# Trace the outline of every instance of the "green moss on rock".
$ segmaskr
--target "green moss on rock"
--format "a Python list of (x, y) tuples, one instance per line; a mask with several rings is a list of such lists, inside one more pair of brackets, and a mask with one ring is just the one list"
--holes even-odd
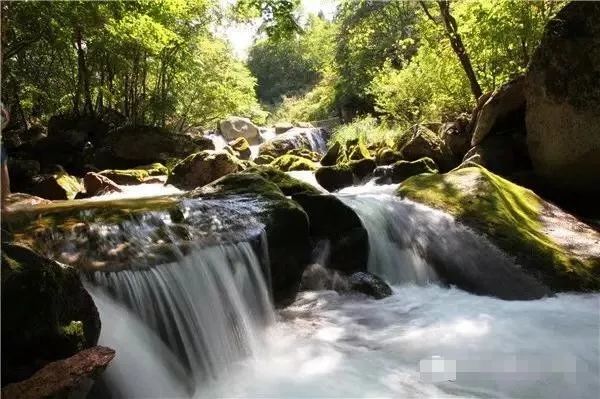
[(128, 185), (139, 184), (143, 183), (152, 177), (168, 175), (169, 169), (161, 163), (152, 163), (154, 164), (140, 166), (130, 169), (114, 169), (102, 171), (98, 173), (108, 178), (118, 184)]
[(3, 384), (27, 378), (44, 363), (70, 356), (82, 349), (96, 344), (100, 330), (100, 320), (94, 303), (83, 287), (75, 270), (52, 261), (23, 246), (2, 243), (2, 271), (1, 275), (2, 287), (2, 380)]
[[(479, 166), (473, 166), (454, 170), (444, 175), (424, 175), (414, 176), (404, 181), (397, 190), (399, 195), (442, 210), (454, 216), (459, 221), (488, 237), (491, 241), (508, 254), (515, 257), (517, 262), (529, 273), (538, 278), (554, 291), (566, 291), (570, 290), (583, 291), (600, 289), (600, 257), (596, 253), (583, 254), (579, 251), (574, 251), (552, 234), (553, 227), (550, 223), (568, 219), (570, 216), (554, 207), (531, 191), (502, 178)], [(594, 236), (595, 232), (590, 227), (586, 234)], [(585, 234), (580, 231), (572, 234)], [(556, 217), (562, 213), (563, 217)]]
[(311, 185), (295, 178), (286, 173), (269, 166), (255, 166), (245, 171), (248, 173), (254, 173), (258, 174), (267, 180), (275, 184), (285, 195), (289, 196), (302, 193), (313, 194), (318, 194), (321, 192)]
[(284, 172), (291, 171), (311, 170), (315, 170), (318, 168), (318, 164), (308, 159), (295, 155), (286, 154), (275, 159), (270, 165)]

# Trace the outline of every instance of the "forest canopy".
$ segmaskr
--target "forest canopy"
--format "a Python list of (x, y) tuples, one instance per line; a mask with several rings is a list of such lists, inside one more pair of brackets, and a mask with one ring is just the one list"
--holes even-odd
[[(484, 0), (480, 1), (405, 1), (341, 0), (333, 17), (321, 15), (301, 16), (299, 0), (241, 0), (230, 2), (211, 0), (153, 0), (149, 1), (71, 2), (11, 2), (2, 4), (2, 98), (20, 123), (45, 122), (53, 113), (102, 114), (117, 111), (134, 124), (148, 124), (184, 129), (190, 126), (213, 126), (216, 121), (230, 115), (247, 116), (261, 123), (269, 112), (270, 120), (313, 121), (336, 117), (349, 121), (358, 116), (373, 115), (382, 121), (404, 126), (427, 120), (447, 120), (472, 109), (479, 94), (492, 90), (523, 72), (541, 36), (544, 25), (565, 3), (553, 1)], [(245, 61), (235, 57), (230, 44), (217, 31), (216, 26), (258, 20), (262, 23)]]

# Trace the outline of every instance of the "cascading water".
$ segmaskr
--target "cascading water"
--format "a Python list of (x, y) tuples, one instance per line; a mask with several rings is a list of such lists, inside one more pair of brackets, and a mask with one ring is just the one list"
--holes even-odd
[(534, 301), (506, 301), (490, 297), (473, 295), (461, 290), (427, 283), (442, 278), (434, 270), (441, 270), (446, 278), (451, 273), (461, 274), (466, 279), (484, 279), (487, 290), (495, 282), (499, 285), (511, 284), (521, 289), (538, 289), (512, 262), (485, 240), (442, 213), (392, 196), (393, 186), (372, 188), (351, 188), (339, 194), (340, 199), (355, 209), (369, 233), (371, 249), (369, 269), (396, 283), (391, 297), (379, 301), (355, 295), (341, 295), (332, 291), (305, 292), (298, 295), (295, 303), (281, 312), (282, 321), (267, 330), (267, 345), (261, 356), (237, 363), (233, 374), (204, 384), (195, 397), (385, 397), (428, 398), (455, 397), (500, 398), (593, 398), (600, 393), (599, 373), (600, 295), (563, 294)]
[[(245, 242), (193, 250), (176, 262), (145, 268), (106, 272), (96, 272), (90, 275), (88, 284), (100, 310), (103, 326), (100, 344), (116, 347), (120, 355), (104, 376), (103, 388), (118, 396), (145, 397), (150, 393), (156, 397), (175, 394), (189, 396), (201, 383), (225, 373), (233, 363), (243, 357), (256, 355), (260, 348), (258, 331), (275, 320), (273, 310), (259, 260), (250, 244)], [(156, 371), (135, 367), (136, 359), (140, 351), (154, 354), (152, 360), (159, 371), (168, 370), (169, 378), (159, 377), (162, 382), (158, 387), (150, 381), (141, 385)], [(133, 314), (136, 321), (130, 331), (122, 325), (124, 319), (129, 319)], [(139, 346), (133, 353), (128, 350), (129, 345)], [(155, 352), (158, 341), (160, 350)], [(145, 339), (140, 340), (139, 332)]]

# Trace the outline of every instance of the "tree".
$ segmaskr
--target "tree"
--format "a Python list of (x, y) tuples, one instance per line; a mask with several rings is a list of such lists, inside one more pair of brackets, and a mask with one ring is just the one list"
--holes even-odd
[[(469, 81), (472, 93), (477, 100), (482, 94), (482, 90), (472, 66), (471, 61), (458, 30), (458, 25), (455, 18), (452, 15), (450, 11), (450, 0), (437, 1), (440, 12), (440, 14), (447, 37), (448, 36), (451, 45), (460, 62)], [(425, 2), (423, 1), (419, 1), (420, 4), (428, 18), (435, 22), (437, 21), (430, 12)]]

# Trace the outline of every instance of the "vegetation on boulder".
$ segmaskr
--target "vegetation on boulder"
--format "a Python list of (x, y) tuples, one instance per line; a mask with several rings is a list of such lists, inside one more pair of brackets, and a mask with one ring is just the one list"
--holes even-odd
[[(404, 181), (397, 190), (399, 195), (440, 209), (456, 217), (458, 221), (483, 234), (508, 254), (515, 257), (517, 262), (529, 272), (555, 291), (583, 291), (600, 289), (600, 254), (597, 247), (598, 233), (542, 199), (533, 192), (500, 177), (479, 166), (467, 166), (442, 175), (421, 175), (412, 177)], [(579, 243), (574, 247), (563, 239), (571, 236)], [(580, 230), (575, 234), (573, 229)]]
[(83, 287), (75, 270), (52, 261), (23, 246), (2, 242), (2, 249), (2, 367), (2, 380), (3, 384), (27, 378), (36, 370), (45, 363), (67, 357), (96, 344), (100, 331), (100, 320), (95, 306), (90, 296)]
[(282, 171), (286, 172), (288, 171), (315, 170), (318, 168), (318, 164), (308, 159), (295, 155), (287, 154), (279, 157), (272, 161), (270, 165)]

